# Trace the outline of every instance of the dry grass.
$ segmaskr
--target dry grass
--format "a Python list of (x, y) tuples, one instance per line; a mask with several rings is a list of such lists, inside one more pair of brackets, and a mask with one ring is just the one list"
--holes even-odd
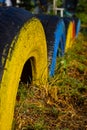
[(57, 63), (55, 76), (53, 78), (49, 78), (48, 86), (46, 91), (43, 86), (41, 87), (33, 85), (28, 86), (26, 85), (20, 84), (19, 89), (17, 96), (14, 118), (13, 127), (14, 130), (87, 130), (87, 39), (86, 41), (81, 33), (77, 39), (76, 39), (72, 48), (66, 53), (64, 57), (60, 58), (57, 59)]

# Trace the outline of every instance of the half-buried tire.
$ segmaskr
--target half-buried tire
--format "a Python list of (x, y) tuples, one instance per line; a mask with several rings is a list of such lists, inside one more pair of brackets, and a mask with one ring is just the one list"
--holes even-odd
[(32, 82), (34, 82), (36, 84), (40, 83), (44, 83), (44, 85), (47, 81), (47, 53), (45, 36), (44, 31), (42, 25), (38, 19), (34, 18), (31, 18), (34, 16), (30, 13), (22, 9), (16, 8), (11, 8), (0, 8), (0, 85), (1, 89), (0, 96), (1, 103), (0, 110), (0, 130), (11, 130), (11, 127), (13, 118), (15, 102), (18, 86), (21, 79), (22, 72), (25, 65), (29, 63), (31, 67), (30, 74), (31, 72), (33, 73), (29, 75), (31, 76), (32, 75)]
[(81, 25), (81, 20), (78, 18), (74, 18), (75, 24), (76, 33), (76, 37), (77, 37), (80, 31)]
[(71, 48), (73, 44), (73, 40), (75, 39), (75, 32), (76, 34), (75, 30), (76, 32), (75, 27), (75, 23), (73, 19), (66, 17), (64, 18), (63, 19), (65, 24), (66, 32), (66, 39), (65, 52), (69, 51), (67, 50)]
[(63, 20), (57, 16), (43, 15), (37, 15), (37, 16), (40, 20), (41, 21), (45, 31), (47, 43), (48, 60), (49, 68), (49, 74), (50, 76), (54, 76), (55, 71), (56, 61), (58, 54), (59, 52), (59, 55), (62, 55), (60, 56), (64, 55), (65, 43), (65, 26)]

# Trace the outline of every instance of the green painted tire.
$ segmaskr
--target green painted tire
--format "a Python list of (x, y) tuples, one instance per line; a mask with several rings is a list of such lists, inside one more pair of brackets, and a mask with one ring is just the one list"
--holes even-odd
[[(36, 84), (40, 84), (41, 83), (45, 84), (47, 81), (48, 72), (47, 71), (47, 52), (46, 41), (44, 31), (42, 25), (38, 19), (30, 17), (29, 19), (28, 16), (28, 12), (25, 11), (24, 15), (25, 14), (27, 15), (27, 19), (24, 21), (21, 22), (24, 23), (19, 25), (21, 26), (18, 26), (21, 21), (20, 22), (15, 18), (20, 18), (19, 19), (23, 16), (23, 9), (21, 13), (21, 9), (16, 9), (16, 14), (14, 8), (11, 8), (10, 11), (8, 10), (6, 8), (6, 13), (5, 12), (5, 8), (4, 11), (4, 16), (7, 17), (7, 15), (5, 14), (8, 12), (13, 11), (14, 15), (14, 20), (11, 22), (17, 21), (17, 27), (20, 27), (19, 31), (18, 29), (14, 36), (8, 44), (7, 45), (7, 40), (4, 33), (7, 31), (10, 36), (12, 35), (13, 29), (13, 28), (9, 31), (8, 29), (10, 25), (9, 23), (9, 26), (3, 26), (8, 23), (6, 22), (8, 21), (2, 21), (3, 23), (2, 30), (4, 27), (6, 31), (4, 32), (3, 33), (4, 36), (1, 41), (3, 41), (5, 38), (5, 43), (0, 43), (3, 47), (2, 54), (0, 54), (0, 70), (0, 78), (1, 76), (0, 85), (1, 89), (0, 94), (1, 105), (0, 110), (0, 130), (11, 130), (12, 123), (13, 119), (14, 111), (16, 96), (23, 69), (25, 65), (29, 60), (31, 64), (32, 74), (32, 82)], [(10, 18), (13, 16), (9, 13), (10, 21), (13, 20)], [(22, 15), (19, 15), (19, 17), (18, 16), (18, 12), (20, 14), (22, 13)], [(14, 29), (15, 31), (15, 27), (14, 25)], [(1, 47), (0, 50), (2, 49)], [(1, 25), (1, 21), (0, 23)]]

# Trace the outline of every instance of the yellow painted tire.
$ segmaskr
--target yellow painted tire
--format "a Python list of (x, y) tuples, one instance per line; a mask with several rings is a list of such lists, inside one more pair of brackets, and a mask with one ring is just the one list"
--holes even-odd
[(72, 46), (74, 37), (73, 39), (73, 22), (71, 21), (68, 26), (66, 37), (66, 43), (65, 48), (65, 52), (69, 51), (67, 50), (70, 49)]
[(39, 20), (35, 18), (31, 18), (29, 21), (25, 22), (25, 24), (21, 27), (20, 31), (16, 34), (14, 39), (13, 39), (11, 44), (10, 44), (8, 52), (7, 59), (5, 59), (5, 64), (0, 85), (1, 85), (1, 93), (0, 91), (1, 97), (1, 112), (0, 124), (1, 122), (0, 130), (11, 130), (11, 127), (13, 118), (15, 102), (17, 92), (19, 83), (23, 68), (26, 62), (30, 59), (31, 64), (32, 68), (32, 73), (33, 77), (32, 82), (34, 82), (36, 84), (40, 83), (44, 83), (44, 85), (47, 81), (47, 54), (46, 41), (44, 31), (42, 26)]

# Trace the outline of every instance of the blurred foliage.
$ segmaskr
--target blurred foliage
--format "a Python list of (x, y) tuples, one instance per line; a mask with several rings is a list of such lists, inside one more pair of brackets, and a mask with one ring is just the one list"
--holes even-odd
[[(76, 16), (81, 19), (81, 23), (83, 24), (87, 24), (87, 0), (79, 0), (78, 3), (77, 9), (76, 12)], [(60, 6), (61, 8), (62, 2), (64, 0), (57, 0), (57, 6)]]
[(57, 6), (60, 6), (64, 3), (62, 1), (64, 0), (57, 0)]
[(87, 1), (85, 0), (79, 0), (78, 6), (77, 9), (77, 14), (76, 14), (81, 20), (82, 24), (87, 24)]
[[(83, 24), (87, 24), (87, 15), (86, 17), (87, 11), (87, 0), (79, 0), (76, 13), (76, 16), (81, 19), (81, 23)], [(20, 0), (22, 4), (20, 5), (23, 6), (28, 10), (33, 10), (33, 9), (35, 6), (34, 0)], [(63, 0), (57, 0), (57, 6), (60, 7), (63, 5)], [(52, 5), (53, 4), (53, 0), (48, 0), (48, 3), (49, 1)]]
[(30, 11), (35, 7), (34, 0), (20, 0), (20, 2), (18, 4), (19, 7), (23, 7), (28, 10)]

